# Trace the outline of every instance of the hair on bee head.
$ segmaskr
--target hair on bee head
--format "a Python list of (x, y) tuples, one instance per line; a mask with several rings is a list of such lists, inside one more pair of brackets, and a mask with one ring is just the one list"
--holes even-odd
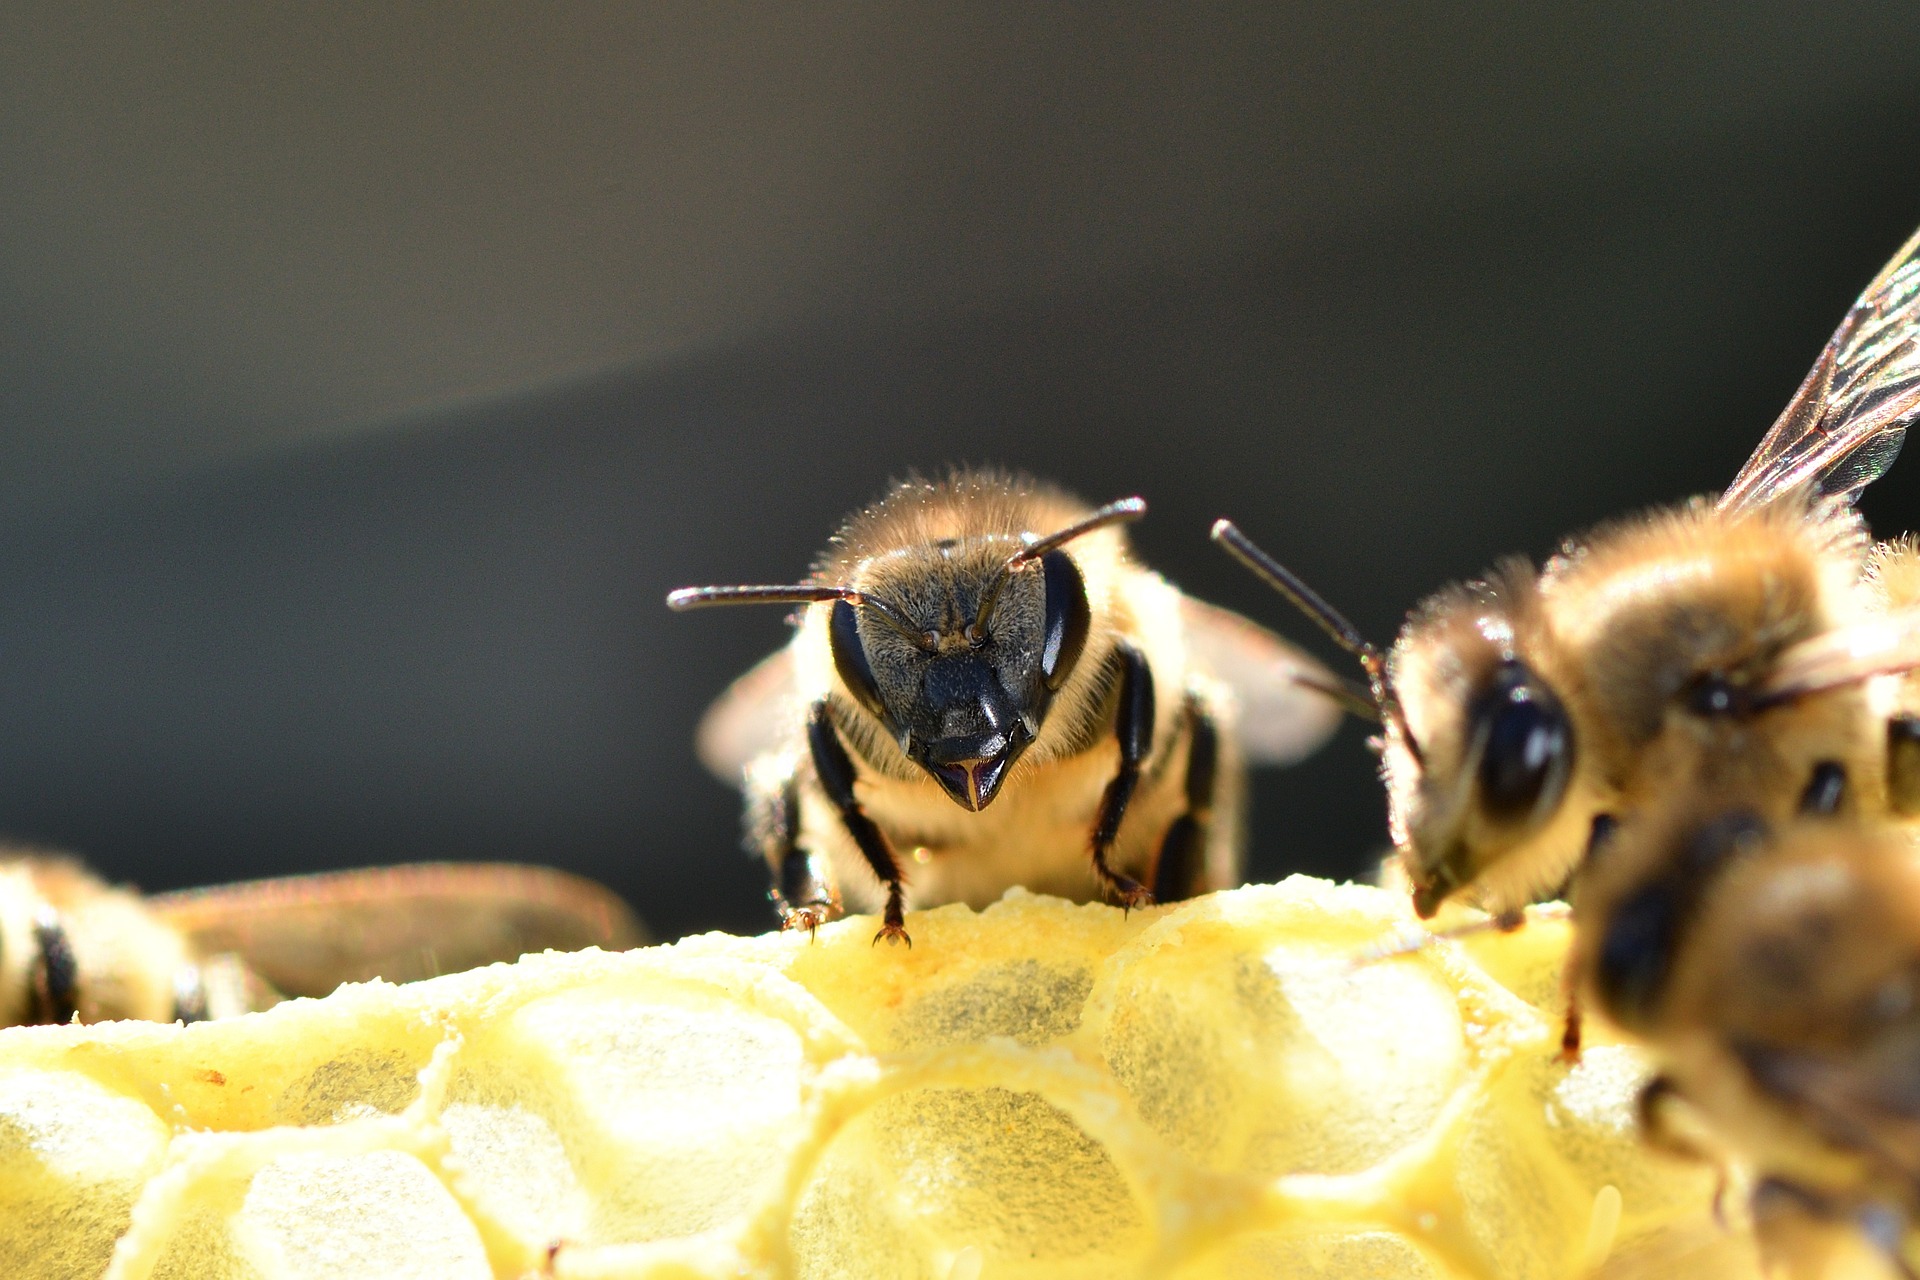
[(983, 591), (973, 620), (967, 628), (968, 639), (977, 639), (984, 631), (1006, 582), (1016, 570), (1073, 540), (1098, 529), (1140, 518), (1146, 511), (1144, 500), (1136, 496), (1114, 501), (1098, 509), (1087, 516), (1049, 535), (1033, 540), (1009, 556), (996, 576)]
[(1277, 591), (1359, 661), (1367, 676), (1373, 713), (1380, 721), (1395, 726), (1415, 759), (1420, 760), (1420, 750), (1389, 681), (1386, 658), (1381, 650), (1363, 637), (1355, 626), (1299, 577), (1251, 541), (1237, 526), (1227, 519), (1216, 520), (1210, 538), (1273, 589)]
[[(681, 588), (667, 595), (668, 608), (678, 611), (717, 605), (774, 603), (805, 604), (838, 599), (869, 608), (919, 648), (930, 650), (939, 647), (940, 635), (917, 628), (900, 609), (872, 594), (843, 585), (816, 584), (714, 586)], [(1007, 557), (996, 575), (984, 589), (965, 634), (972, 640), (982, 635), (1007, 581), (1015, 571), (1076, 539), (1097, 530), (1141, 518), (1147, 509), (1144, 500), (1137, 496), (1116, 500), (1056, 531), (1041, 537), (1023, 536), (1021, 545)]]

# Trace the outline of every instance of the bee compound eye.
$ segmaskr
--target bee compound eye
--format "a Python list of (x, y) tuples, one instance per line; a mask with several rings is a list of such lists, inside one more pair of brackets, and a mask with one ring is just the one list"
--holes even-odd
[(1042, 558), (1045, 599), (1045, 627), (1041, 661), (1042, 678), (1048, 690), (1057, 691), (1068, 679), (1086, 642), (1091, 624), (1091, 613), (1084, 578), (1071, 556), (1059, 549), (1046, 553)]
[(858, 620), (854, 605), (844, 599), (833, 602), (829, 627), (830, 648), (837, 673), (848, 691), (861, 706), (884, 722), (887, 718), (874, 674), (858, 629)]
[(1479, 799), (1490, 816), (1510, 822), (1551, 807), (1558, 799), (1571, 766), (1574, 748), (1571, 726), (1557, 697), (1518, 661), (1504, 662), (1492, 686), (1478, 701), (1474, 710), (1475, 730), (1485, 740), (1478, 765)]

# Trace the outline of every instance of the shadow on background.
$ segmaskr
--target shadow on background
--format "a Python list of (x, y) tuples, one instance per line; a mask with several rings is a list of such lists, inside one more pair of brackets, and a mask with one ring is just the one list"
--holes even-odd
[[(616, 886), (661, 933), (769, 925), (762, 871), (736, 848), (734, 796), (697, 769), (687, 743), (703, 705), (786, 634), (777, 610), (670, 616), (661, 597), (678, 584), (793, 578), (844, 514), (908, 469), (992, 460), (1058, 480), (1094, 502), (1139, 491), (1152, 508), (1135, 537), (1145, 559), (1188, 590), (1250, 613), (1325, 651), (1316, 634), (1206, 544), (1207, 522), (1229, 513), (1384, 640), (1420, 595), (1507, 552), (1548, 553), (1557, 537), (1605, 516), (1725, 484), (1785, 400), (1857, 289), (1920, 219), (1920, 166), (1920, 106), (1918, 92), (1779, 131), (1742, 147), (1701, 148), (1610, 168), (1546, 172), (1477, 199), (1351, 225), (1270, 257), (1206, 260), (1160, 276), (1116, 278), (1014, 307), (773, 333), (670, 366), (439, 413), (349, 441), (283, 453), (8, 535), (0, 547), (0, 830), (81, 851), (110, 874), (156, 889), (297, 870), (437, 857), (538, 859), (576, 868)], [(1383, 804), (1358, 727), (1301, 768), (1260, 778), (1251, 874), (1359, 873), (1384, 847)], [(1883, 533), (1912, 525), (1920, 459), (1908, 459), (1867, 503)]]

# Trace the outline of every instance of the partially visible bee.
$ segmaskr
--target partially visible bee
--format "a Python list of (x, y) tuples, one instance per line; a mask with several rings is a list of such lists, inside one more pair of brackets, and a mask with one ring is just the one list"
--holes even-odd
[(397, 983), (454, 972), (544, 949), (625, 948), (641, 944), (645, 934), (623, 901), (599, 884), (547, 868), (494, 864), (418, 864), (266, 880), (146, 897), (106, 884), (66, 857), (18, 853), (0, 857), (0, 1026), (122, 1019), (197, 1021), (265, 1008), (287, 996), (323, 996), (341, 983), (383, 978)]
[[(1887, 728), (1887, 798), (1890, 811), (1900, 819), (1920, 818), (1920, 672), (1910, 672), (1884, 693)], [(1889, 619), (1905, 618), (1920, 609), (1920, 544), (1911, 533), (1875, 547), (1870, 559), (1867, 582), (1877, 608)]]
[(698, 735), (701, 757), (715, 774), (746, 789), (749, 846), (767, 858), (782, 927), (813, 929), (851, 906), (883, 910), (882, 937), (905, 940), (905, 909), (960, 901), (982, 907), (1015, 885), (1083, 901), (1112, 896), (1130, 907), (1236, 883), (1240, 863), (1242, 755), (1273, 763), (1294, 760), (1318, 746), (1338, 723), (1342, 681), (1253, 623), (1191, 599), (1133, 561), (1118, 525), (1144, 514), (1139, 498), (1092, 509), (1052, 487), (999, 473), (960, 471), (939, 482), (907, 481), (846, 522), (803, 585), (687, 588), (669, 596), (670, 607), (769, 602), (804, 604), (794, 640), (741, 679), (711, 710)]
[[(1885, 812), (1889, 738), (1864, 683), (1920, 664), (1920, 614), (1882, 612), (1861, 582), (1869, 542), (1852, 501), (1892, 463), (1920, 406), (1920, 234), (1867, 286), (1790, 403), (1725, 493), (1611, 524), (1570, 543), (1538, 574), (1524, 559), (1504, 562), (1484, 580), (1443, 590), (1413, 611), (1389, 655), (1381, 655), (1311, 591), (1222, 520), (1214, 537), (1316, 618), (1364, 662), (1383, 727), (1382, 758), (1393, 836), (1423, 918), (1458, 893), (1504, 921), (1561, 889), (1589, 846), (1622, 815), (1677, 789), (1742, 800), (1774, 822), (1794, 812)], [(1914, 733), (1914, 770), (1920, 776), (1920, 732)]]
[(1799, 818), (1776, 830), (1754, 809), (1682, 802), (1632, 818), (1582, 868), (1575, 881), (1575, 964), (1586, 1003), (1648, 1049), (1658, 1070), (1639, 1100), (1643, 1128), (1658, 1147), (1745, 1168), (1755, 1184), (1754, 1217), (1765, 1250), (1796, 1265), (1809, 1250), (1800, 1219), (1851, 1223), (1903, 1277), (1914, 1278), (1905, 1242), (1920, 1210), (1920, 848), (1910, 831), (1886, 823)]

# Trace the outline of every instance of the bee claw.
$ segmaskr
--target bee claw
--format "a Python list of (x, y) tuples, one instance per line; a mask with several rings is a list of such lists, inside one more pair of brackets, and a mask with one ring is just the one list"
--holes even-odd
[(884, 924), (875, 934), (871, 945), (876, 945), (884, 938), (891, 944), (903, 942), (911, 949), (912, 941), (904, 925), (890, 922)]
[(1129, 914), (1134, 909), (1144, 908), (1153, 906), (1156, 900), (1151, 890), (1136, 882), (1124, 877), (1116, 877), (1111, 888), (1117, 904), (1121, 906), (1124, 914)]
[(816, 904), (804, 907), (788, 909), (782, 912), (780, 928), (783, 932), (804, 929), (808, 932), (811, 943), (817, 935), (817, 929), (828, 920), (829, 907), (823, 904)]

